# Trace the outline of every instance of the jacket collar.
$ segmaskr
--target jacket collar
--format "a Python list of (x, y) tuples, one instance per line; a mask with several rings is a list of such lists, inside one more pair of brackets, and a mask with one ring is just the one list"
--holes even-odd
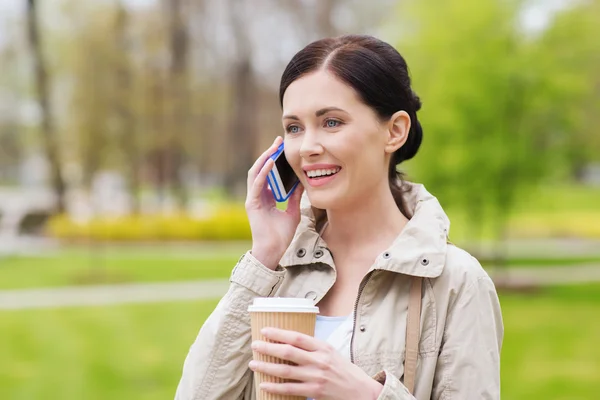
[[(406, 182), (404, 186), (408, 189), (405, 195), (405, 200), (407, 207), (413, 214), (403, 230), (388, 249), (377, 257), (371, 269), (376, 270), (385, 270), (403, 274), (431, 278), (439, 276), (442, 272), (445, 263), (450, 223), (448, 218), (437, 199), (426, 190), (423, 185)], [(281, 266), (286, 267), (314, 264), (327, 264), (334, 268), (333, 258), (326, 244), (320, 236), (318, 231), (326, 219), (325, 211), (311, 206), (307, 194), (304, 192), (301, 203), (301, 219), (294, 238), (291, 244), (281, 260)]]

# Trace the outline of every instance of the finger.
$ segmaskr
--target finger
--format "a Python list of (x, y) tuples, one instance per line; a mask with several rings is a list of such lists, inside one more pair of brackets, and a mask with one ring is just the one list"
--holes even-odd
[(270, 147), (263, 153), (258, 158), (250, 169), (248, 173), (248, 186), (249, 188), (256, 178), (256, 176), (261, 169), (272, 154), (274, 154), (277, 149), (281, 143), (282, 139), (279, 135)]
[(311, 370), (305, 367), (286, 364), (278, 364), (253, 360), (249, 364), (250, 369), (255, 372), (260, 372), (273, 377), (279, 377), (285, 379), (299, 381), (303, 382), (312, 381), (315, 379), (314, 369), (311, 374)]
[(290, 196), (287, 207), (286, 212), (291, 213), (295, 213), (299, 211), (300, 207), (301, 199), (304, 192), (304, 187), (300, 182), (291, 196)]
[(274, 163), (273, 159), (268, 158), (262, 168), (259, 172), (254, 181), (249, 187), (249, 198), (258, 198), (263, 190), (265, 189), (268, 174), (272, 170)]
[(306, 350), (295, 347), (291, 344), (279, 343), (273, 343), (257, 340), (252, 343), (252, 349), (261, 354), (292, 362), (299, 365), (309, 364), (311, 361), (310, 353)]
[(274, 328), (264, 328), (260, 331), (266, 338), (272, 341), (291, 345), (297, 348), (309, 351), (316, 351), (325, 348), (322, 342), (313, 337), (299, 332)]
[(259, 385), (261, 390), (269, 393), (276, 394), (295, 396), (300, 396), (305, 397), (316, 398), (318, 390), (316, 389), (316, 385), (311, 383), (298, 382), (280, 383), (263, 382)]

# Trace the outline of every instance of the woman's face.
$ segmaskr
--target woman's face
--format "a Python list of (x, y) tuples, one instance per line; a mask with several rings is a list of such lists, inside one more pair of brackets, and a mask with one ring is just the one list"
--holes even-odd
[[(361, 101), (354, 89), (326, 71), (318, 71), (303, 76), (289, 85), (283, 99), (283, 115), (282, 120), (285, 132), (285, 155), (306, 190), (312, 205), (321, 209), (331, 209), (353, 204), (367, 196), (380, 193), (382, 188), (389, 187), (387, 173), (391, 154), (404, 143), (393, 122), (381, 121), (372, 109)], [(405, 132), (399, 132), (406, 136), (410, 123), (408, 118), (408, 125)]]

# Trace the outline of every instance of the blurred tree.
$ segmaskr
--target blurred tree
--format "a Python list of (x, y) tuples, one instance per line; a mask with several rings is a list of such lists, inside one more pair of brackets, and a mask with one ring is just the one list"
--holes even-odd
[(584, 167), (592, 161), (600, 162), (600, 133), (598, 129), (600, 123), (600, 46), (600, 0), (576, 2), (556, 16), (549, 27), (540, 37), (536, 55), (541, 73), (552, 77), (545, 91), (545, 106), (554, 126), (559, 118), (559, 127), (567, 132), (560, 144), (564, 158), (564, 162), (571, 176), (580, 178)]
[(66, 73), (73, 82), (70, 103), (71, 115), (67, 122), (69, 135), (77, 145), (82, 172), (83, 186), (89, 188), (96, 173), (102, 168), (107, 167), (108, 160), (115, 157), (115, 145), (113, 132), (117, 121), (114, 117), (115, 104), (120, 104), (115, 92), (114, 77), (117, 65), (116, 61), (117, 57), (114, 40), (106, 40), (109, 31), (114, 39), (113, 21), (114, 9), (103, 7), (94, 7), (86, 9), (71, 9), (69, 17), (82, 22), (78, 25), (75, 40), (71, 39), (71, 51)]
[(65, 209), (65, 196), (67, 188), (62, 172), (61, 160), (56, 132), (54, 124), (50, 99), (50, 79), (47, 70), (46, 63), (40, 39), (39, 30), (39, 25), (37, 13), (37, 2), (34, 0), (27, 0), (27, 18), (28, 38), (34, 67), (35, 83), (39, 105), (41, 109), (41, 128), (45, 155), (50, 165), (50, 176), (52, 188), (56, 197), (56, 212), (63, 212)]
[(114, 79), (115, 89), (114, 103), (117, 120), (116, 124), (117, 136), (121, 145), (129, 192), (132, 200), (132, 212), (136, 214), (140, 212), (140, 201), (141, 189), (140, 174), (142, 149), (138, 136), (138, 128), (136, 123), (135, 94), (136, 89), (132, 63), (130, 59), (133, 48), (128, 32), (129, 24), (129, 13), (123, 2), (119, 2), (117, 8), (114, 31), (116, 36), (115, 74)]
[(168, 98), (168, 47), (167, 42), (168, 32), (165, 26), (164, 15), (159, 10), (151, 9), (145, 13), (138, 16), (140, 51), (137, 73), (140, 88), (139, 95), (140, 109), (138, 114), (140, 131), (144, 132), (142, 144), (144, 149), (143, 163), (145, 180), (153, 186), (159, 203), (163, 206), (168, 194), (168, 168), (165, 151), (168, 142), (165, 133), (168, 128), (167, 108)]
[(9, 41), (4, 46), (0, 48), (0, 63), (3, 73), (0, 77), (0, 183), (9, 183), (14, 184), (18, 182), (18, 168), (23, 156), (23, 144), (20, 138), (21, 129), (20, 125), (18, 105), (19, 89), (15, 83), (18, 82), (17, 72), (18, 68), (17, 61), (18, 52), (17, 45)]
[(460, 209), (467, 215), (474, 239), (479, 239), (485, 221), (500, 244), (506, 235), (507, 220), (518, 196), (523, 196), (548, 170), (548, 155), (552, 154), (546, 125), (532, 123), (542, 112), (536, 108), (537, 93), (551, 77), (540, 75), (527, 43), (517, 28), (521, 2), (464, 0), (457, 2), (439, 1), (431, 2), (407, 2), (396, 15), (404, 24), (399, 46), (413, 71), (416, 90), (423, 100), (424, 107), (420, 115), (425, 134), (422, 152), (413, 163), (415, 174), (432, 188), (450, 208)]
[(170, 79), (169, 114), (170, 119), (168, 129), (165, 133), (168, 137), (166, 153), (169, 164), (170, 180), (173, 191), (181, 209), (185, 209), (187, 204), (187, 196), (185, 184), (183, 180), (183, 167), (186, 161), (186, 153), (184, 149), (184, 138), (192, 133), (189, 128), (190, 113), (189, 78), (188, 68), (189, 60), (189, 37), (184, 0), (166, 0), (168, 21), (170, 56), (169, 79)]
[(252, 68), (252, 50), (251, 43), (245, 22), (249, 17), (250, 5), (247, 0), (230, 0), (228, 9), (234, 44), (234, 50), (235, 58), (232, 63), (231, 72), (231, 120), (228, 132), (228, 147), (225, 155), (229, 161), (225, 184), (228, 192), (237, 197), (242, 197), (245, 192), (247, 173), (254, 161), (258, 142), (257, 109), (257, 93), (256, 80)]

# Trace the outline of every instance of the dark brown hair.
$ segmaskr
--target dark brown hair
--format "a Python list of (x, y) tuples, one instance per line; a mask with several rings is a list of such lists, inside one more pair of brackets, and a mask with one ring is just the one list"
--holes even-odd
[(304, 75), (325, 68), (354, 89), (365, 104), (371, 107), (382, 121), (389, 119), (396, 111), (404, 110), (410, 115), (411, 126), (406, 143), (392, 155), (388, 175), (391, 191), (400, 210), (408, 218), (412, 217), (403, 200), (403, 176), (397, 169), (397, 165), (415, 156), (421, 144), (423, 133), (416, 114), (421, 107), (421, 101), (411, 88), (411, 82), (407, 65), (403, 57), (391, 45), (371, 36), (363, 35), (347, 35), (338, 37), (322, 39), (309, 44), (294, 56), (283, 72), (280, 85), (279, 98), (282, 107), (285, 92), (290, 84)]

